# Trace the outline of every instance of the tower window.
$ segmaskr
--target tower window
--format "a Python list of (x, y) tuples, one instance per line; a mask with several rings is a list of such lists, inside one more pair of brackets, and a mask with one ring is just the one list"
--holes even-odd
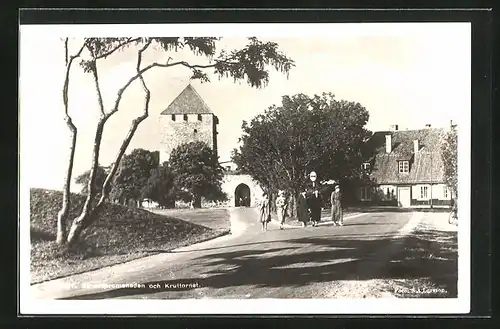
[(198, 132), (197, 129), (194, 129), (194, 133), (197, 133)]
[(184, 121), (188, 121), (188, 116), (189, 115), (185, 114), (183, 116)]
[(171, 117), (172, 121), (175, 121), (176, 119), (176, 118), (175, 114), (172, 114)]
[(198, 114), (198, 121), (202, 121), (202, 115), (200, 114)]

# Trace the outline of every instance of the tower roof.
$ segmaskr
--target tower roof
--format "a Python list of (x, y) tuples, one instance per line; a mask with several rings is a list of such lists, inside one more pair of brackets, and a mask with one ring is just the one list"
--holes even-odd
[(213, 113), (208, 106), (194, 88), (189, 83), (184, 90), (174, 99), (166, 109), (161, 112), (161, 115), (178, 114), (213, 114)]

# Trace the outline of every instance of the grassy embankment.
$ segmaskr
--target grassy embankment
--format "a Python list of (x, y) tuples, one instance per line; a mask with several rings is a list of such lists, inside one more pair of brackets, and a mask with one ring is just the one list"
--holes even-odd
[[(84, 272), (128, 261), (160, 252), (167, 252), (173, 249), (211, 239), (228, 233), (230, 228), (229, 216), (226, 210), (222, 209), (211, 210), (209, 217), (207, 210), (170, 210), (167, 215), (155, 214), (142, 209), (135, 209), (113, 204), (105, 204), (96, 222), (85, 231), (83, 241), (76, 250), (70, 253), (55, 243), (57, 213), (61, 207), (62, 193), (58, 191), (39, 189), (31, 189), (30, 194), (31, 284)], [(73, 194), (70, 218), (77, 217), (83, 205), (84, 199), (83, 195)]]

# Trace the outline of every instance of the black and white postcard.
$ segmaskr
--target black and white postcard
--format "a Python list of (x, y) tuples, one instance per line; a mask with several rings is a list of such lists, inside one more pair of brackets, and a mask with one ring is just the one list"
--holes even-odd
[(467, 313), (470, 308), (470, 227), (471, 23), (392, 23), (65, 25), (20, 25), (20, 313), (25, 314), (439, 314)]

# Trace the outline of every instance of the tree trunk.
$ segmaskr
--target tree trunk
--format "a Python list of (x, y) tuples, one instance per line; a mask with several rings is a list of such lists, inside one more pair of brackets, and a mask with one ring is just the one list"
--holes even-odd
[(290, 206), (291, 216), (293, 218), (297, 218), (297, 212), (298, 214), (297, 206), (298, 208), (297, 201), (297, 194), (294, 190), (291, 197), (291, 208)]
[[(107, 114), (104, 114), (104, 109), (98, 80), (97, 67), (94, 63), (93, 70), (93, 74), (95, 82), (98, 99), (102, 115), (101, 119), (98, 124), (95, 137), (92, 161), (92, 168), (90, 174), (88, 187), (89, 191), (82, 212), (78, 218), (74, 220), (68, 236), (68, 245), (72, 245), (78, 241), (81, 234), (84, 229), (94, 222), (98, 214), (109, 194), (112, 180), (117, 170), (121, 160), (139, 124), (148, 117), (149, 104), (150, 98), (150, 92), (146, 85), (142, 75), (138, 76), (141, 82), (146, 95), (145, 96), (144, 113), (132, 121), (132, 124), (121, 146), (117, 156), (110, 171), (107, 176), (101, 190), (101, 196), (95, 206), (91, 209), (91, 204), (96, 193), (92, 187), (94, 184), (98, 163), (101, 141), (105, 123), (112, 115), (118, 111), (118, 107), (125, 89), (135, 79), (130, 79), (124, 87), (119, 92), (116, 100), (114, 109)], [(139, 51), (136, 69), (139, 74), (142, 54), (151, 43), (151, 39)]]
[(66, 123), (70, 131), (71, 144), (70, 149), (70, 155), (68, 161), (68, 166), (66, 171), (66, 175), (63, 188), (63, 198), (61, 210), (58, 212), (57, 219), (57, 226), (56, 243), (61, 245), (66, 242), (66, 226), (71, 205), (70, 192), (71, 194), (71, 182), (75, 151), (76, 146), (77, 130), (76, 126), (73, 123), (69, 114), (69, 109), (68, 94), (70, 78), (70, 72), (73, 61), (80, 56), (85, 46), (85, 42), (75, 55), (68, 58), (69, 49), (68, 48), (68, 38), (65, 38), (64, 42), (65, 58), (65, 63), (66, 67), (65, 76), (62, 92)]
[(192, 198), (190, 204), (191, 202), (191, 208), (193, 209), (197, 209), (201, 208), (201, 196), (194, 194), (192, 194)]
[(63, 191), (63, 204), (61, 209), (58, 214), (57, 221), (57, 232), (56, 243), (61, 245), (66, 243), (67, 220), (71, 204), (70, 195), (71, 192), (70, 189), (74, 159), (75, 150), (76, 148), (77, 130), (76, 126), (72, 122), (69, 117), (65, 120), (71, 132), (71, 139), (70, 154)]
[[(95, 192), (89, 193), (85, 204), (81, 214), (73, 223), (70, 233), (68, 236), (68, 244), (73, 244), (77, 242), (84, 228), (88, 227), (96, 218), (109, 193), (111, 181), (128, 146), (139, 124), (147, 117), (147, 113), (142, 116), (134, 120), (132, 125), (126, 137), (121, 146), (120, 150), (108, 175), (102, 187), (101, 196), (99, 200), (92, 210), (90, 208), (90, 204), (94, 197)], [(99, 125), (96, 133), (96, 139), (94, 147), (93, 163), (97, 169), (97, 163), (104, 124), (106, 120), (102, 120), (102, 125)], [(91, 170), (89, 182), (89, 189), (95, 178), (95, 171)]]
[(86, 212), (82, 212), (82, 214), (74, 220), (71, 226), (68, 236), (67, 241), (67, 245), (70, 247), (76, 245), (79, 240), (81, 234), (84, 229), (84, 223), (87, 219), (89, 217), (89, 213), (87, 210)]
[[(93, 153), (92, 158), (92, 166), (90, 171), (88, 184), (87, 187), (88, 193), (81, 213), (73, 222), (67, 240), (68, 245), (74, 245), (79, 240), (79, 236), (84, 228), (89, 224), (92, 217), (93, 209), (91, 209), (93, 199), (95, 199), (96, 189), (92, 187), (95, 185), (96, 174), (98, 167), (98, 162), (102, 137), (104, 126), (108, 118), (107, 116), (103, 116), (98, 122), (95, 136)], [(104, 198), (101, 195), (101, 200)]]

